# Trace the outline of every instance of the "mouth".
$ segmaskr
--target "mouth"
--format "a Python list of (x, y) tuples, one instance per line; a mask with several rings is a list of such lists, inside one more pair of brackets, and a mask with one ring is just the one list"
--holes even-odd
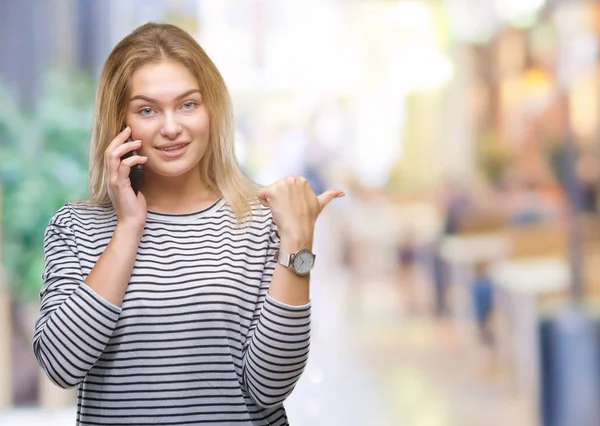
[(155, 147), (157, 150), (167, 152), (172, 152), (183, 149), (185, 147), (189, 145), (189, 142), (181, 142), (183, 143), (170, 144), (159, 147)]
[(179, 157), (184, 154), (188, 147), (191, 142), (174, 142), (176, 143), (171, 143), (163, 145), (159, 147), (154, 147), (160, 154), (164, 158), (175, 158)]

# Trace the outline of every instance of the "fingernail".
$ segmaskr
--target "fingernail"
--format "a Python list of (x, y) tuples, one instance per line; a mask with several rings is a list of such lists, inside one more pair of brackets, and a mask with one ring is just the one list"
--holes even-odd
[(346, 194), (342, 192), (342, 193), (339, 194), (335, 197), (337, 198), (344, 197)]

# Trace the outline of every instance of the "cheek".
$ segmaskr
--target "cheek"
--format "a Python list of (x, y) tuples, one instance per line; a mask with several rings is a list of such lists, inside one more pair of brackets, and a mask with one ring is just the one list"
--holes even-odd
[(142, 141), (142, 145), (141, 152), (145, 154), (149, 153), (153, 145), (153, 143), (156, 139), (156, 133), (148, 130), (147, 128), (142, 131), (133, 133), (134, 141), (138, 139)]
[(147, 143), (151, 143), (155, 140), (155, 136), (159, 130), (159, 125), (152, 120), (147, 119), (143, 119), (137, 116), (129, 118), (127, 123), (132, 129), (132, 138), (135, 140), (142, 140), (142, 144)]
[(146, 145), (150, 146), (155, 139), (154, 133), (147, 130), (139, 132), (133, 133), (134, 138), (142, 140), (142, 144), (144, 147), (145, 143)]
[(208, 112), (204, 106), (199, 112), (193, 124), (193, 130), (195, 134), (205, 137), (209, 134), (210, 124), (209, 116)]

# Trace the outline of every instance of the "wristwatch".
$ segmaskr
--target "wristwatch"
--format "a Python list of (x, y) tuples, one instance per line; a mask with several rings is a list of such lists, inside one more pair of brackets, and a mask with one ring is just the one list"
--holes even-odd
[(317, 256), (307, 249), (303, 249), (293, 254), (286, 253), (279, 250), (275, 252), (274, 258), (276, 262), (290, 269), (300, 276), (308, 275), (313, 268)]

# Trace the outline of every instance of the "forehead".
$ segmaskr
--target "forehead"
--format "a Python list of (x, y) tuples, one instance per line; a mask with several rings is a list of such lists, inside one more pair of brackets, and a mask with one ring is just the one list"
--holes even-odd
[(169, 61), (164, 62), (148, 64), (141, 67), (133, 73), (130, 82), (130, 96), (143, 95), (158, 99), (169, 99), (191, 89), (199, 89), (198, 82), (192, 73), (184, 66), (177, 62)]

